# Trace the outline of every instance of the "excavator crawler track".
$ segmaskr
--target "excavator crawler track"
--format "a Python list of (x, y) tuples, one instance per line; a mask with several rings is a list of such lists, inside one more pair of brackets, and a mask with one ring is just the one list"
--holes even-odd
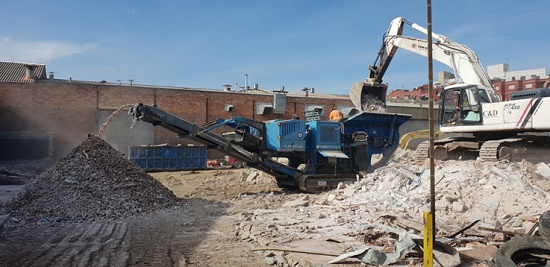
[[(436, 149), (435, 153), (437, 159), (438, 154), (437, 149), (441, 151), (446, 150), (452, 158), (453, 154), (461, 153), (459, 149), (464, 149), (461, 151), (466, 151), (471, 154), (470, 157), (475, 156), (474, 153), (478, 152), (477, 156), (486, 161), (491, 161), (506, 160), (511, 161), (532, 160), (536, 161), (550, 157), (550, 137), (546, 136), (534, 136), (527, 135), (522, 136), (486, 141), (480, 144), (479, 149), (477, 142), (470, 140), (462, 140), (458, 139), (453, 141), (452, 139), (439, 140), (435, 142)], [(429, 157), (429, 141), (420, 143), (416, 150), (416, 159), (421, 162)], [(446, 153), (438, 153), (441, 155)]]
[(486, 141), (481, 147), (479, 154), (480, 158), (487, 161), (497, 161), (498, 159), (498, 154), (500, 145), (506, 141), (503, 140), (495, 140), (491, 141)]
[(420, 161), (424, 161), (425, 159), (429, 158), (429, 153), (430, 145), (429, 141), (426, 141), (422, 142), (417, 146), (415, 154), (417, 160)]
[[(474, 159), (477, 157), (480, 145), (479, 142), (470, 138), (457, 137), (457, 138), (450, 137), (434, 141), (434, 156), (436, 160), (453, 159)], [(417, 161), (422, 161), (430, 157), (429, 150), (429, 141), (425, 141), (418, 146), (416, 150), (416, 157)]]
[(547, 158), (549, 154), (548, 149), (550, 146), (550, 137), (546, 136), (519, 136), (521, 137), (516, 137), (497, 140), (485, 141), (481, 147), (479, 155), (483, 160), (491, 161), (504, 160), (512, 161), (531, 160), (537, 160)]

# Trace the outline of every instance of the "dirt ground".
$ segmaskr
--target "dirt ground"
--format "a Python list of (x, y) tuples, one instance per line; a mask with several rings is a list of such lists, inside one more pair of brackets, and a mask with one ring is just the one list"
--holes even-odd
[(182, 206), (128, 219), (114, 221), (73, 223), (19, 224), (8, 219), (0, 233), (0, 266), (270, 266), (265, 256), (276, 257), (265, 252), (254, 252), (250, 249), (258, 245), (238, 236), (240, 221), (246, 218), (245, 214), (260, 208), (277, 208), (287, 201), (295, 199), (300, 192), (281, 191), (271, 177), (261, 175), (253, 179), (249, 177), (250, 169), (221, 169), (217, 170), (161, 172), (150, 174), (183, 200)]

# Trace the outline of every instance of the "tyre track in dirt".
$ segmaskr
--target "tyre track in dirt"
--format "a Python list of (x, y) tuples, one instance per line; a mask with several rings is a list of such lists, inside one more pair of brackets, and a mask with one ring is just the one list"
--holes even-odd
[[(7, 223), (0, 231), (0, 266), (121, 266), (176, 266), (181, 267), (194, 266), (267, 266), (263, 256), (250, 250), (252, 245), (238, 237), (237, 225), (241, 212), (248, 212), (252, 209), (278, 204), (276, 194), (273, 199), (261, 195), (255, 196), (254, 191), (263, 191), (267, 187), (276, 186), (272, 179), (252, 184), (242, 183), (240, 173), (227, 173), (215, 176), (216, 171), (207, 171), (194, 174), (174, 172), (159, 175), (158, 179), (164, 182), (174, 181), (173, 176), (180, 177), (186, 181), (170, 187), (181, 197), (187, 196), (180, 206), (161, 210), (151, 213), (113, 221), (70, 222), (35, 224), (19, 224)], [(239, 195), (244, 191), (252, 193)]]
[(179, 172), (170, 172), (154, 178), (130, 162), (120, 153), (99, 137), (92, 135), (46, 171), (32, 178), (18, 196), (1, 209), (9, 213), (8, 221), (0, 230), (0, 266), (179, 266), (266, 266), (265, 260), (238, 237), (235, 219), (239, 218), (236, 210), (249, 212), (248, 208), (269, 204), (256, 198), (240, 197), (261, 192), (265, 195), (278, 187), (272, 177), (260, 178), (258, 172), (222, 170)]
[(128, 259), (124, 257), (124, 251), (120, 249), (126, 237), (128, 230), (128, 223), (94, 223), (74, 224), (62, 226), (49, 226), (43, 225), (36, 227), (25, 227), (18, 229), (11, 229), (2, 236), (0, 247), (1, 266), (127, 266)]

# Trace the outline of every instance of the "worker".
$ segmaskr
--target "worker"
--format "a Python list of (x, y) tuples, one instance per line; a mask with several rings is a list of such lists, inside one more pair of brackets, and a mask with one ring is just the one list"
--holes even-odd
[(329, 120), (332, 121), (337, 121), (337, 122), (341, 121), (343, 117), (343, 113), (337, 109), (333, 106), (331, 107), (331, 111), (329, 115)]
[(452, 126), (453, 125), (457, 124), (459, 120), (460, 108), (459, 106), (456, 106), (455, 111), (451, 120), (449, 120), (449, 122)]

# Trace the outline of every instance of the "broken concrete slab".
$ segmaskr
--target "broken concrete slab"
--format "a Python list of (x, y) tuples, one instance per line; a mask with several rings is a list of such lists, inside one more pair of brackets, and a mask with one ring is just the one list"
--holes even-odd
[(309, 196), (304, 196), (297, 199), (290, 201), (287, 202), (283, 204), (283, 207), (293, 207), (308, 206), (310, 201)]
[(246, 179), (247, 182), (253, 183), (259, 175), (260, 174), (256, 171), (251, 171), (248, 175)]
[(545, 178), (550, 179), (550, 166), (543, 162), (542, 162), (535, 165), (536, 169), (536, 173), (540, 175)]
[(491, 259), (496, 255), (497, 251), (498, 250), (496, 246), (487, 246), (485, 247), (480, 247), (472, 249), (458, 250), (460, 257), (463, 262), (482, 261), (490, 260)]
[(385, 266), (399, 261), (416, 246), (416, 244), (409, 233), (405, 231), (383, 225), (372, 225), (376, 228), (380, 228), (380, 230), (390, 232), (398, 235), (400, 237), (392, 245), (393, 249), (388, 252), (383, 252), (384, 248), (379, 248), (375, 246), (364, 246), (354, 251), (340, 255), (329, 262), (330, 263), (341, 263), (341, 262), (351, 258), (355, 258), (361, 260), (363, 263), (381, 266)]
[[(316, 195), (307, 206), (301, 206), (305, 201), (292, 208), (284, 207), (273, 214), (258, 215), (253, 219), (268, 235), (277, 237), (277, 242), (271, 244), (285, 245), (298, 239), (325, 239), (330, 238), (342, 240), (348, 244), (349, 251), (361, 248), (365, 244), (358, 241), (372, 223), (383, 223), (389, 226), (397, 225), (417, 234), (423, 230), (422, 211), (430, 207), (429, 199), (429, 183), (423, 179), (429, 176), (429, 171), (424, 171), (422, 175), (417, 175), (426, 166), (418, 166), (409, 161), (397, 160), (366, 175), (364, 179), (342, 188)], [(457, 232), (474, 221), (479, 221), (479, 226), (517, 232), (517, 228), (530, 229), (533, 223), (519, 219), (524, 216), (535, 216), (546, 210), (550, 204), (550, 193), (543, 190), (533, 182), (533, 177), (540, 177), (534, 171), (534, 165), (527, 162), (513, 162), (457, 161), (440, 161), (436, 171), (436, 201), (438, 234), (444, 235)], [(493, 231), (480, 231), (472, 228), (462, 232), (461, 245), (470, 240), (488, 243), (492, 242)], [(422, 183), (412, 187), (410, 177), (395, 170), (403, 167), (422, 179)], [(404, 220), (381, 218), (385, 215), (392, 215)], [(405, 218), (418, 223), (408, 223)], [(490, 241), (486, 241), (483, 237), (488, 237)], [(271, 223), (274, 227), (268, 228)]]

